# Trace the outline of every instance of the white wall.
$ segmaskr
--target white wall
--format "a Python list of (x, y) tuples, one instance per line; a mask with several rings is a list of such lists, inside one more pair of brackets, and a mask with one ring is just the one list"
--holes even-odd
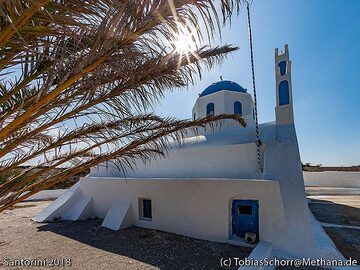
[[(278, 237), (284, 225), (284, 219), (279, 187), (277, 181), (256, 180), (250, 181), (246, 180), (218, 179), (137, 179), (101, 178), (83, 178), (80, 182), (82, 196), (92, 196), (93, 204), (93, 215), (103, 219), (114, 202), (131, 202), (133, 225), (148, 228), (171, 232), (197, 238), (225, 242), (229, 240), (230, 229), (231, 203), (232, 199), (250, 199), (259, 200), (259, 233), (262, 241), (271, 241)], [(152, 202), (152, 221), (146, 221), (139, 219), (138, 198), (150, 198)]]
[[(273, 243), (274, 254), (285, 257), (337, 258), (340, 256), (332, 244), (324, 245), (323, 238), (329, 239), (323, 231), (315, 230), (309, 214), (305, 193), (303, 177), (295, 129), (293, 125), (269, 125), (262, 127), (269, 131), (262, 147), (265, 149), (263, 175), (259, 175), (257, 168), (256, 147), (254, 143), (232, 144), (223, 144), (239, 137), (236, 132), (227, 138), (228, 132), (221, 134), (227, 136), (211, 140), (201, 146), (190, 146), (171, 153), (169, 158), (165, 159), (146, 170), (141, 167), (127, 179), (105, 177), (104, 172), (100, 172), (101, 177), (89, 177), (81, 180), (78, 194), (81, 198), (70, 199), (56, 208), (56, 216), (69, 217), (84, 216), (91, 212), (87, 217), (96, 216), (103, 219), (114, 205), (130, 205), (129, 221), (124, 223), (143, 227), (157, 229), (203, 239), (225, 242), (229, 239), (230, 227), (230, 207), (232, 199), (252, 199), (259, 200), (260, 230), (260, 240)], [(139, 220), (138, 209), (138, 198), (152, 198), (153, 206), (153, 222)], [(241, 177), (248, 173), (250, 177)], [(262, 177), (268, 180), (256, 180)]]
[(264, 166), (264, 179), (278, 179), (280, 187), (282, 200), (284, 204), (285, 217), (287, 224), (286, 230), (283, 231), (283, 237), (273, 244), (275, 249), (287, 249), (292, 252), (296, 251), (297, 255), (308, 257), (311, 253), (309, 248), (315, 246), (313, 233), (310, 221), (308, 205), (307, 204), (298, 145), (296, 137), (296, 133), (294, 125), (276, 125), (276, 141), (265, 143)]
[(360, 172), (338, 172), (334, 171), (318, 172), (308, 172), (304, 171), (303, 173), (305, 185), (306, 186), (332, 187), (355, 188), (360, 188)]
[[(137, 161), (137, 165), (134, 171), (129, 170), (126, 174), (126, 177), (147, 178), (181, 178), (196, 177), (243, 178), (254, 178), (258, 177), (256, 143), (246, 143), (244, 144), (238, 144), (201, 147), (188, 147), (177, 149), (170, 151), (167, 157), (152, 161), (145, 164), (140, 160)], [(91, 176), (116, 177), (125, 177), (120, 170), (109, 162), (107, 167), (103, 165), (91, 169)]]
[[(240, 101), (242, 105), (242, 116), (246, 122), (249, 127), (254, 125), (253, 113), (252, 111), (254, 106), (251, 94), (224, 90), (219, 92), (218, 92), (201, 97), (197, 99), (192, 112), (192, 115), (196, 114), (196, 119), (206, 117), (206, 106), (210, 103), (214, 103), (215, 115), (224, 114), (234, 114), (234, 101)], [(227, 123), (231, 126), (237, 125), (235, 121), (229, 122)]]

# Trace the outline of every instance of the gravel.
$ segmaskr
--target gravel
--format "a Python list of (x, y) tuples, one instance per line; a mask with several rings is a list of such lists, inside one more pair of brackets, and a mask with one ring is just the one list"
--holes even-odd
[[(39, 224), (30, 220), (33, 216), (50, 203), (42, 201), (40, 202), (31, 202), (18, 204), (14, 209), (0, 213), (0, 268), (5, 266), (5, 258), (7, 263), (15, 259), (60, 259), (71, 260), (71, 267), (54, 267), (58, 269), (62, 268), (75, 269), (180, 269), (221, 269), (220, 258), (246, 258), (251, 252), (251, 248), (237, 246), (194, 239), (169, 233), (134, 227), (120, 231), (114, 231), (101, 227), (101, 220), (97, 219), (82, 221), (63, 221), (55, 223)], [(49, 267), (36, 267), (36, 269), (49, 269)], [(12, 267), (7, 269), (25, 269)], [(229, 267), (225, 269), (237, 269)]]
[[(360, 227), (360, 196), (311, 196), (311, 203), (309, 203), (309, 207), (317, 219), (321, 222), (340, 225)], [(336, 228), (326, 227), (325, 230), (340, 251), (347, 259), (351, 258), (360, 261), (360, 229), (340, 228)]]
[[(52, 267), (56, 269), (153, 269), (221, 269), (220, 258), (246, 258), (251, 252), (251, 248), (237, 246), (194, 239), (169, 233), (134, 227), (120, 231), (114, 231), (101, 227), (101, 220), (97, 219), (82, 221), (65, 221), (41, 224), (31, 221), (32, 217), (51, 202), (45, 201), (20, 203), (12, 209), (0, 213), (0, 268), (4, 268), (6, 262), (17, 259), (48, 259), (71, 260), (71, 267)], [(333, 224), (359, 226), (360, 220), (359, 196), (312, 196), (312, 202), (309, 207), (319, 221)], [(360, 260), (360, 230), (344, 228), (324, 228), (345, 257)], [(303, 267), (298, 269), (312, 270), (321, 268)], [(35, 268), (13, 267), (8, 269), (35, 269)], [(35, 267), (39, 269), (49, 269), (49, 267)], [(236, 269), (236, 267), (228, 267), (227, 269)], [(290, 268), (279, 268), (283, 270)]]
[[(360, 227), (360, 209), (358, 206), (358, 201), (360, 201), (360, 196), (333, 196), (328, 198), (324, 196), (319, 196), (315, 198), (317, 199), (312, 199), (312, 201), (309, 205), (309, 207), (312, 212), (320, 222), (330, 223), (335, 224), (341, 225), (356, 226)], [(335, 198), (337, 197), (348, 198), (348, 200), (342, 200), (338, 202)], [(330, 201), (331, 198), (334, 201)]]

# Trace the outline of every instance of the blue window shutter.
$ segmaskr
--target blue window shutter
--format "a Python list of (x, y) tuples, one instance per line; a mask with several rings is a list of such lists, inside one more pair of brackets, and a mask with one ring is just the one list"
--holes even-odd
[(280, 69), (280, 75), (283, 76), (286, 74), (286, 61), (281, 61), (278, 65), (278, 66)]
[(234, 114), (241, 115), (242, 115), (242, 106), (241, 102), (237, 101), (235, 102), (234, 103)]
[(211, 116), (215, 115), (214, 104), (215, 103), (209, 103), (208, 105), (207, 103), (206, 110), (206, 116)]
[(289, 104), (289, 85), (288, 81), (284, 80), (285, 81), (281, 81), (279, 85), (279, 106), (285, 105)]

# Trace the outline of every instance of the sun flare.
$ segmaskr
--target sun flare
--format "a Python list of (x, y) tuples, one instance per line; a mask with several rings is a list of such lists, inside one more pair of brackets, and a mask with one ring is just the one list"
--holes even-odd
[(190, 54), (194, 52), (197, 48), (197, 45), (196, 38), (193, 33), (192, 33), (186, 29), (181, 29), (175, 35), (175, 37), (173, 41), (173, 45), (176, 52), (180, 54)]

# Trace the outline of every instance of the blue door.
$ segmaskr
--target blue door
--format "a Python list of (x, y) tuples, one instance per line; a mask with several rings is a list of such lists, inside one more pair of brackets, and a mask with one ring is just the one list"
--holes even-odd
[(236, 237), (245, 238), (245, 233), (248, 232), (256, 233), (258, 239), (259, 227), (259, 219), (258, 210), (259, 206), (257, 200), (233, 200), (232, 205), (232, 232)]

